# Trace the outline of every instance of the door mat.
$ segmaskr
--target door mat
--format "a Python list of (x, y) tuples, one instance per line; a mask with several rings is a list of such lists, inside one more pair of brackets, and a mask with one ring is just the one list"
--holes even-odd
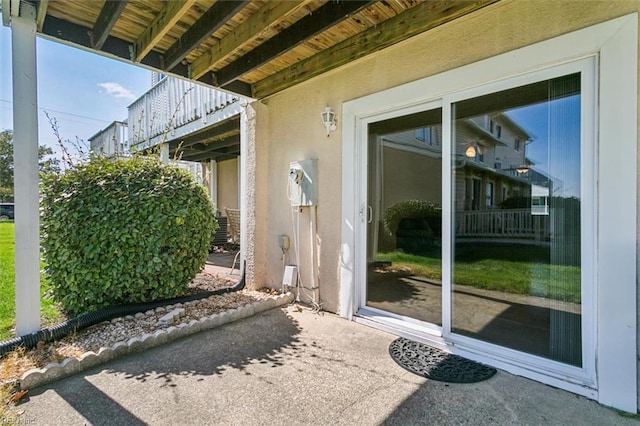
[(457, 355), (447, 353), (441, 350), (401, 337), (393, 341), (389, 348), (390, 356), (401, 366), (411, 372), (429, 379), (452, 383), (473, 383), (488, 379), (496, 373), (496, 369), (462, 357)]

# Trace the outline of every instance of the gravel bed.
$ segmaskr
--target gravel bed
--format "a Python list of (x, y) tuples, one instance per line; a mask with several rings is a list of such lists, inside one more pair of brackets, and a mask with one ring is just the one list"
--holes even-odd
[[(0, 360), (0, 383), (17, 379), (26, 371), (36, 368), (41, 368), (50, 363), (57, 363), (69, 358), (81, 359), (88, 351), (98, 353), (101, 348), (109, 348), (118, 343), (124, 342), (163, 330), (189, 323), (221, 312), (239, 308), (263, 300), (274, 298), (279, 293), (269, 290), (261, 291), (244, 290), (237, 292), (211, 296), (200, 300), (160, 307), (152, 310), (110, 320), (79, 331), (58, 341), (48, 343), (40, 342), (35, 349), (19, 350), (13, 355)], [(220, 275), (216, 275), (202, 271), (188, 286), (187, 294), (195, 294), (226, 287), (236, 284), (236, 280)]]
[[(50, 344), (50, 351), (56, 352), (58, 356), (69, 357), (76, 357), (88, 351), (96, 352), (102, 347), (109, 347), (118, 342), (124, 342), (133, 337), (137, 337), (160, 330), (209, 316), (222, 311), (238, 308), (252, 303), (258, 300), (270, 298), (272, 293), (247, 290), (238, 292), (212, 296), (204, 299), (162, 307), (142, 313), (117, 318), (92, 326), (73, 335), (68, 336), (61, 340)], [(160, 320), (173, 312), (172, 321), (162, 321)]]

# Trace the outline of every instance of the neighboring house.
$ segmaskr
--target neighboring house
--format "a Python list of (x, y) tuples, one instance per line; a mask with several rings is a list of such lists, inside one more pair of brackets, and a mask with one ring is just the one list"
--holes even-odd
[(92, 153), (109, 156), (129, 155), (133, 152), (156, 149), (170, 161), (190, 172), (199, 183), (206, 187), (219, 215), (225, 217), (225, 208), (239, 209), (239, 167), (240, 141), (239, 114), (242, 107), (242, 97), (198, 85), (153, 71), (151, 79), (151, 88), (129, 106), (127, 120), (115, 122), (89, 139)]
[(204, 86), (154, 72), (152, 76), (152, 87), (128, 107), (128, 115), (130, 146), (132, 151), (141, 151), (154, 147), (171, 160), (178, 160), (183, 167), (190, 168), (195, 176), (199, 176), (202, 183), (207, 189), (219, 215), (225, 217), (225, 208), (238, 209), (240, 204), (239, 182), (240, 128), (239, 119), (244, 97), (205, 87)]
[[(15, 57), (22, 58), (13, 78), (14, 89), (30, 94), (31, 102), (14, 103), (15, 140), (32, 141), (37, 124), (34, 33), (250, 97), (245, 103), (223, 103), (189, 92), (183, 119), (169, 120), (184, 91), (180, 89), (166, 98), (165, 121), (136, 112), (128, 119), (131, 133), (142, 135), (131, 144), (167, 143), (174, 152), (182, 142), (186, 159), (209, 162), (208, 152), (215, 152), (218, 167), (234, 155), (234, 137), (239, 141), (243, 271), (250, 286), (282, 288), (284, 261), (298, 265), (301, 298), (347, 319), (428, 343), (632, 413), (638, 411), (638, 192), (638, 2), (556, 0), (340, 2), (215, 2), (209, 7), (178, 2), (127, 2), (126, 7), (115, 3), (58, 1), (33, 3), (4, 0), (3, 19), (11, 15)], [(435, 271), (427, 280), (413, 272), (396, 279), (375, 269), (396, 260), (379, 245), (380, 223), (385, 206), (411, 197), (441, 205), (441, 232), (431, 248), (411, 260)], [(35, 250), (30, 258), (16, 256), (21, 274), (17, 307), (26, 311), (38, 298), (37, 237), (24, 243)], [(463, 234), (459, 216), (492, 218), (483, 225), (510, 230), (508, 238)], [(24, 201), (37, 224), (37, 183), (18, 173), (15, 181), (25, 183)], [(520, 215), (497, 218), (493, 212), (517, 195), (526, 200)], [(213, 130), (181, 135), (179, 130), (204, 119)], [(476, 265), (484, 265), (481, 289), (465, 281)], [(511, 271), (509, 281), (522, 284), (518, 295), (495, 287)], [(549, 224), (539, 239), (512, 235)], [(402, 133), (415, 139), (402, 148), (389, 135)], [(198, 105), (208, 105), (210, 113), (195, 114)], [(18, 332), (31, 332), (19, 321)], [(292, 236), (288, 250), (284, 235)]]
[(104, 129), (95, 134), (89, 138), (90, 148), (91, 153), (95, 155), (115, 156), (128, 155), (130, 151), (128, 143), (128, 130), (126, 121), (114, 121)]

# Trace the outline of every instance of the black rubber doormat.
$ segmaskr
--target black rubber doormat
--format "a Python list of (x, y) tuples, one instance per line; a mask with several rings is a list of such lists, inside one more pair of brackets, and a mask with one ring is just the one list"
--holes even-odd
[(411, 372), (432, 380), (453, 383), (473, 383), (488, 379), (496, 373), (496, 369), (462, 357), (457, 355), (450, 354), (438, 349), (400, 337), (393, 341), (389, 348), (390, 356), (401, 366)]

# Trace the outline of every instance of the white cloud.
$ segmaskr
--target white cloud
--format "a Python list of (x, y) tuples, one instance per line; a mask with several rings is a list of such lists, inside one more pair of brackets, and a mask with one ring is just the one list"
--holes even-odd
[(130, 91), (122, 86), (118, 83), (110, 82), (106, 82), (104, 83), (98, 83), (98, 86), (106, 90), (107, 94), (112, 96), (116, 98), (122, 98), (126, 99), (135, 100), (136, 96)]

